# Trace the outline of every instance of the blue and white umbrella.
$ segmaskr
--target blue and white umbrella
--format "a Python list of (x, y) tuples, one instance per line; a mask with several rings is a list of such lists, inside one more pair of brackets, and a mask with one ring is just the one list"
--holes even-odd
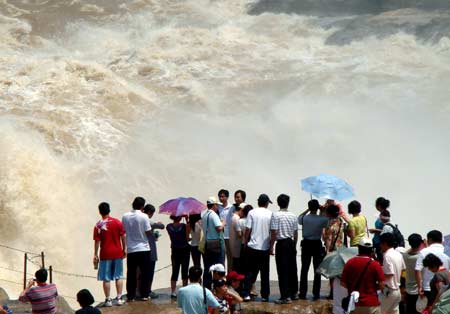
[(311, 193), (314, 197), (331, 199), (341, 201), (350, 198), (354, 196), (354, 192), (352, 187), (348, 183), (341, 179), (335, 176), (324, 174), (319, 174), (321, 175), (309, 177), (301, 180), (301, 186), (303, 191)]

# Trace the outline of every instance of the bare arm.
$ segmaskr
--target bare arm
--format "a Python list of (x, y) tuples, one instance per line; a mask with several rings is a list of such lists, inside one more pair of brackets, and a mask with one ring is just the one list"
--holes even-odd
[(124, 254), (124, 257), (126, 257), (127, 253), (126, 237), (126, 235), (125, 234), (121, 236), (120, 241), (121, 239), (122, 250)]
[(275, 254), (274, 250), (274, 246), (276, 241), (277, 235), (277, 230), (271, 230), (270, 248), (269, 250), (270, 254), (270, 255), (274, 255)]
[(239, 294), (234, 291), (228, 290), (227, 294), (233, 298), (232, 303), (233, 304), (237, 304), (243, 302), (243, 299), (241, 298)]
[(94, 260), (98, 260), (97, 261), (99, 260), (98, 253), (100, 245), (100, 241), (96, 240), (95, 239), (94, 246)]
[(245, 247), (248, 243), (250, 234), (252, 229), (247, 227), (245, 232), (244, 243)]
[(421, 297), (424, 293), (422, 286), (422, 275), (421, 271), (415, 270), (415, 274), (416, 282), (418, 287), (419, 295), (421, 295)]
[(295, 248), (297, 246), (298, 238), (298, 232), (297, 229), (294, 233), (294, 240)]

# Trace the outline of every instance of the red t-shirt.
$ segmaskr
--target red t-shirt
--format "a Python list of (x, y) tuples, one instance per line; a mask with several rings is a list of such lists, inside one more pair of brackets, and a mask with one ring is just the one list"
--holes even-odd
[[(372, 259), (363, 277), (360, 281), (357, 291), (360, 293), (359, 302), (355, 304), (358, 306), (377, 306), (380, 304), (377, 295), (378, 283), (385, 280), (383, 271), (379, 263)], [(348, 261), (345, 265), (343, 271), (341, 278), (341, 281), (345, 283), (349, 292), (354, 291), (358, 279), (369, 261), (369, 257), (363, 256), (356, 256)]]
[(124, 256), (121, 244), (121, 238), (125, 233), (125, 231), (121, 221), (115, 218), (111, 217), (104, 218), (106, 219), (101, 220), (95, 225), (93, 235), (93, 239), (96, 241), (100, 241), (100, 260), (110, 260), (114, 259), (123, 258)]

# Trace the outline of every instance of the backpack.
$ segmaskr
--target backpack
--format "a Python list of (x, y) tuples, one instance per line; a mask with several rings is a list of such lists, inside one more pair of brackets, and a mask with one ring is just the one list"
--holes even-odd
[(405, 247), (405, 242), (404, 237), (398, 228), (398, 226), (390, 223), (387, 223), (385, 224), (391, 227), (392, 227), (393, 231), (394, 239), (395, 240), (394, 247)]

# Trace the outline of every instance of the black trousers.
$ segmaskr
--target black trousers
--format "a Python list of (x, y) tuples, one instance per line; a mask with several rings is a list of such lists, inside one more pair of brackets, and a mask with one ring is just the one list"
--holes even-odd
[(268, 298), (270, 294), (270, 283), (269, 279), (270, 275), (270, 257), (269, 250), (257, 250), (247, 247), (246, 251), (247, 267), (247, 271), (245, 275), (245, 281), (243, 295), (245, 296), (249, 296), (252, 285), (255, 283), (259, 272), (260, 273), (261, 285), (261, 298)]
[(150, 261), (149, 270), (149, 292), (152, 292), (152, 285), (154, 277), (155, 268), (156, 264), (156, 261)]
[(305, 298), (307, 294), (308, 286), (308, 274), (311, 262), (312, 259), (313, 263), (314, 271), (313, 290), (313, 298), (320, 298), (321, 280), (321, 275), (316, 273), (315, 271), (318, 267), (322, 261), (324, 257), (324, 249), (321, 240), (309, 240), (303, 239), (301, 242), (301, 261), (302, 263), (300, 281), (300, 290), (299, 294), (301, 298)]
[(418, 297), (418, 295), (414, 295), (406, 294), (406, 313), (409, 314), (420, 314), (420, 312), (417, 312), (416, 309), (416, 304)]
[(281, 299), (284, 299), (292, 297), (296, 295), (298, 290), (297, 260), (296, 255), (297, 253), (294, 240), (290, 238), (277, 241), (275, 251), (275, 256)]
[(127, 279), (126, 283), (127, 297), (130, 300), (134, 300), (136, 296), (137, 276), (137, 269), (139, 268), (141, 273), (141, 277), (139, 291), (141, 297), (147, 297), (149, 294), (150, 272), (151, 256), (150, 251), (143, 251), (141, 252), (127, 253)]
[(191, 246), (191, 255), (193, 263), (193, 266), (196, 266), (201, 267), (201, 253), (198, 248), (198, 246)]
[(171, 281), (177, 281), (178, 279), (180, 268), (181, 266), (181, 276), (182, 280), (187, 280), (188, 278), (188, 273), (190, 257), (190, 246), (188, 246), (184, 248), (172, 248), (171, 260), (172, 264), (172, 270)]

